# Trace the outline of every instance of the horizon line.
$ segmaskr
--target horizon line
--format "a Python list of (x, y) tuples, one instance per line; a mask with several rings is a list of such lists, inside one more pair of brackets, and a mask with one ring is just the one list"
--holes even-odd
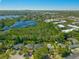
[(50, 9), (0, 9), (0, 11), (3, 10), (45, 10), (56, 11), (79, 11), (79, 9), (56, 9), (58, 10)]

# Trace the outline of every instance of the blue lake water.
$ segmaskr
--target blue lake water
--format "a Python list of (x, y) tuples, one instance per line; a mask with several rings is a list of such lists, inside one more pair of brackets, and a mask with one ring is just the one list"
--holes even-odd
[(3, 28), (4, 31), (7, 30), (14, 28), (23, 28), (33, 26), (37, 25), (37, 22), (32, 20), (28, 20), (26, 21), (18, 21), (16, 22), (12, 25), (10, 27), (6, 26)]
[[(18, 21), (16, 22), (12, 25), (8, 27), (9, 26), (5, 26), (3, 29), (4, 31), (7, 30), (14, 28), (23, 28), (27, 27), (34, 26), (38, 23), (37, 22), (32, 20), (27, 20), (25, 21)], [(21, 16), (10, 15), (8, 16), (0, 16), (0, 21), (1, 19), (10, 18), (14, 18), (19, 17)]]
[(27, 20), (29, 21), (19, 21), (12, 25), (11, 28), (22, 28), (30, 26), (35, 26), (36, 24), (36, 22), (31, 20)]
[(15, 18), (20, 16), (15, 15), (17, 16), (13, 15), (8, 15), (10, 16), (0, 16), (0, 21), (1, 19), (10, 18)]

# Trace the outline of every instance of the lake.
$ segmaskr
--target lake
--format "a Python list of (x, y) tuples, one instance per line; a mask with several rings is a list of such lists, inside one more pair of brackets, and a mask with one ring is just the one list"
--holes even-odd
[(11, 18), (15, 18), (20, 16), (17, 15), (11, 15), (7, 16), (0, 16), (0, 20), (2, 19)]
[[(9, 26), (4, 26), (3, 29), (4, 31), (7, 30), (14, 28), (23, 28), (27, 27), (34, 26), (38, 23), (37, 22), (32, 20), (28, 20), (24, 21), (17, 21), (12, 25), (8, 27)], [(21, 16), (15, 15), (10, 15), (8, 16), (0, 16), (0, 21), (1, 19), (12, 18), (16, 18)]]
[(25, 21), (18, 21), (16, 22), (12, 25), (10, 27), (6, 26), (3, 28), (4, 31), (7, 30), (14, 28), (23, 28), (33, 26), (37, 25), (37, 22), (32, 20), (27, 20)]
[(28, 20), (24, 21), (19, 21), (15, 22), (12, 26), (9, 27), (11, 28), (22, 28), (30, 26), (35, 26), (36, 24), (36, 22), (31, 20)]

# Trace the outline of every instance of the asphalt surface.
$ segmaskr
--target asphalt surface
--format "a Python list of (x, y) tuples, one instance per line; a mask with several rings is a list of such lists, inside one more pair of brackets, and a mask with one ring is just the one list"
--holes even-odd
[(69, 56), (66, 58), (64, 59), (79, 59), (79, 54), (74, 54), (70, 56)]

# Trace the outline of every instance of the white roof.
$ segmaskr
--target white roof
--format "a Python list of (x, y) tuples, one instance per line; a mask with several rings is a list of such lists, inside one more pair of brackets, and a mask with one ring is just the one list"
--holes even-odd
[(78, 28), (79, 28), (78, 26), (74, 25), (68, 25), (69, 27)]
[(63, 25), (62, 24), (58, 25), (58, 27), (62, 28), (66, 26)]
[(73, 29), (62, 30), (62, 32), (63, 32), (67, 33), (72, 31), (76, 28), (71, 28)]
[(50, 48), (51, 48), (51, 44), (47, 44), (47, 47)]
[(46, 19), (45, 22), (48, 22), (59, 21), (58, 19)]
[(53, 21), (53, 19), (46, 19), (45, 22), (49, 22)]
[(62, 23), (67, 22), (65, 20), (61, 20)]

